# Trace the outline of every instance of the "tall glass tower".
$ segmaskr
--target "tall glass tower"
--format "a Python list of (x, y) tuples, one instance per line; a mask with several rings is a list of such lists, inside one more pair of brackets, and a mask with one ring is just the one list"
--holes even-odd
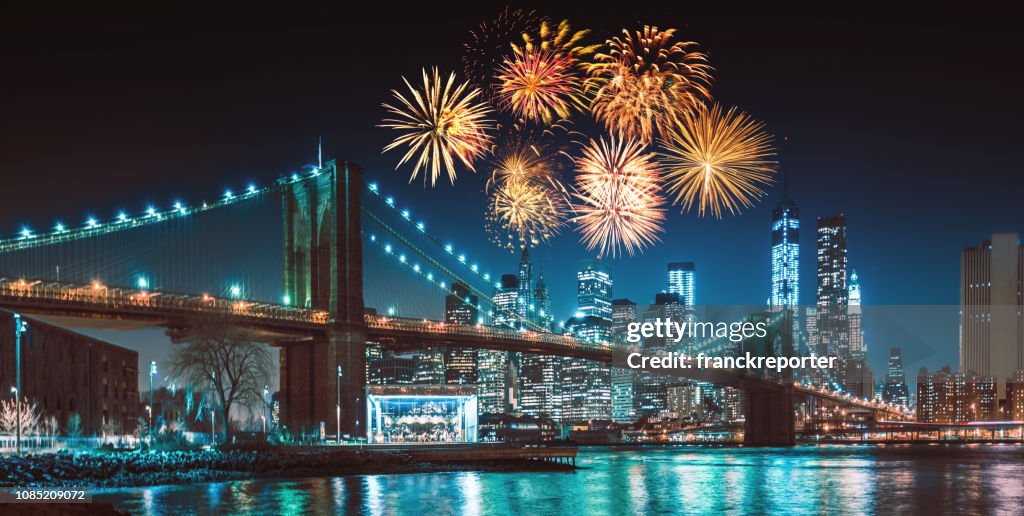
[(578, 310), (582, 316), (593, 316), (612, 321), (612, 282), (610, 266), (599, 260), (582, 260), (580, 264), (577, 276), (578, 282)]
[(794, 201), (787, 197), (780, 201), (773, 211), (771, 228), (772, 232), (771, 261), (771, 291), (769, 301), (769, 305), (773, 307), (796, 307), (799, 301), (799, 209)]
[(678, 294), (680, 303), (687, 308), (695, 307), (695, 266), (693, 262), (674, 262), (667, 265), (668, 275), (668, 293), (674, 294)]

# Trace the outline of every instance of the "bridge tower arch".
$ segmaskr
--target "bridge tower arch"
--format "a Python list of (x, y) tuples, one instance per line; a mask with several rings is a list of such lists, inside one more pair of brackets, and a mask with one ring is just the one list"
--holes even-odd
[[(327, 434), (335, 434), (338, 405), (341, 412), (341, 433), (356, 436), (365, 436), (366, 328), (364, 317), (361, 218), (362, 169), (354, 163), (329, 161), (308, 180), (287, 183), (282, 189), (283, 237), (282, 273), (286, 303), (329, 311), (332, 315), (332, 323), (325, 334), (312, 335), (307, 339), (286, 343), (281, 348), (281, 406), (284, 424), (293, 432), (318, 432), (322, 424)], [(339, 381), (341, 394), (340, 405), (337, 399)]]

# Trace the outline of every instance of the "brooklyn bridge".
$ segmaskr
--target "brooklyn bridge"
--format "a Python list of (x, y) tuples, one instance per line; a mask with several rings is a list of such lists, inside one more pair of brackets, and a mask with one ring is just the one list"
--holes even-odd
[[(486, 270), (454, 247), (431, 234), (424, 223), (364, 179), (362, 170), (353, 163), (331, 161), (279, 179), (271, 186), (226, 193), (215, 201), (192, 205), (177, 202), (167, 210), (150, 209), (133, 218), (122, 212), (110, 220), (89, 219), (80, 228), (59, 224), (49, 232), (27, 230), (0, 242), (0, 307), (60, 323), (67, 328), (116, 328), (163, 327), (171, 334), (187, 332), (190, 319), (213, 314), (252, 329), (259, 339), (279, 348), (282, 422), (296, 429), (334, 420), (337, 404), (345, 415), (338, 433), (366, 435), (366, 356), (369, 343), (394, 350), (473, 348), (580, 358), (611, 364), (616, 356), (631, 350), (622, 343), (592, 341), (556, 333), (523, 319), (519, 329), (490, 324), (503, 311), (491, 295), (494, 281)], [(821, 400), (866, 413), (875, 421), (898, 419), (903, 415), (895, 407), (854, 398), (829, 389), (793, 382), (792, 377), (768, 371), (692, 369), (687, 378), (738, 388), (745, 392), (745, 442), (759, 445), (794, 444), (794, 404), (807, 399)], [(197, 228), (209, 217), (212, 225), (224, 225), (224, 212), (247, 211), (235, 232), (253, 231), (248, 210), (278, 210), (280, 223), (280, 296), (272, 301), (266, 293), (278, 288), (259, 276), (241, 284), (218, 284), (214, 290), (196, 290), (202, 268), (224, 267), (215, 258), (219, 245)], [(366, 299), (376, 288), (390, 289), (389, 295), (405, 299), (442, 294), (455, 282), (465, 284), (479, 304), (475, 308), (488, 317), (477, 324), (455, 324), (368, 309)], [(791, 320), (787, 310), (769, 314), (770, 330), (763, 342), (783, 341), (792, 355)], [(161, 285), (137, 271), (145, 260), (159, 261)], [(374, 260), (390, 263), (386, 278), (365, 274), (368, 268), (379, 269)], [(175, 250), (161, 237), (173, 233)], [(343, 393), (336, 401), (335, 386)]]

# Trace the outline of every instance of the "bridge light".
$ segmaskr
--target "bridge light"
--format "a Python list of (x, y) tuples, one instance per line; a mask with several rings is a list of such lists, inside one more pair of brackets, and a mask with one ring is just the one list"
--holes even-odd
[(31, 230), (26, 227), (23, 227), (21, 231), (21, 237), (27, 239), (32, 237), (32, 233)]
[(147, 289), (149, 285), (148, 280), (144, 277), (140, 276), (137, 281), (138, 288), (143, 289)]
[(183, 215), (186, 214), (186, 210), (182, 203), (178, 201), (176, 201), (173, 205), (174, 209)]
[(413, 268), (415, 272), (419, 273), (421, 269), (419, 264), (415, 264)]
[(406, 257), (403, 253), (402, 255), (400, 255), (399, 259), (401, 263), (405, 263), (406, 261)]
[(452, 244), (446, 244), (444, 248), (446, 252), (450, 253), (449, 254), (453, 253), (453, 248)]
[(233, 298), (238, 299), (241, 295), (241, 288), (239, 285), (235, 284), (236, 285), (231, 285), (229, 289), (230, 294)]
[(389, 307), (387, 311), (388, 315), (390, 316), (394, 316), (395, 314), (395, 308), (393, 307)]
[(58, 222), (55, 227), (55, 231), (58, 233), (62, 233), (66, 231), (65, 227), (62, 223)]
[(439, 285), (442, 289), (446, 288), (446, 282), (442, 281), (441, 281)]
[(90, 228), (96, 228), (100, 225), (99, 224), (95, 218), (90, 217), (87, 221), (87, 226)]
[(230, 189), (226, 189), (225, 192), (224, 196), (226, 200), (229, 200), (233, 198), (234, 196), (231, 190)]
[(500, 282), (496, 282), (495, 285), (496, 288), (500, 288), (502, 287)]
[(117, 218), (119, 222), (126, 222), (128, 219), (126, 213), (122, 211), (123, 212), (119, 212)]
[(466, 259), (465, 255), (464, 254), (460, 254), (458, 258), (460, 262), (465, 263)]
[(369, 190), (376, 193), (377, 191), (378, 193), (378, 187), (377, 183), (373, 182), (375, 183), (370, 183), (368, 186)]
[(428, 273), (427, 275), (427, 279), (430, 281), (433, 281), (433, 275), (432, 273)]
[(403, 217), (404, 218), (408, 220), (410, 217), (410, 213), (408, 209), (404, 209), (406, 210), (402, 210), (401, 214)]
[(146, 212), (148, 216), (152, 217), (156, 215), (156, 211), (154, 207), (153, 206), (149, 206), (146, 211)]
[(478, 270), (478, 266), (477, 264), (473, 264), (471, 267), (471, 269), (473, 272), (477, 272)]
[(376, 242), (376, 236), (373, 234), (371, 234), (370, 237), (371, 242)]
[(390, 197), (390, 196), (386, 198), (386, 204), (393, 207), (394, 205), (394, 201), (393, 197)]
[(255, 185), (253, 184), (249, 184), (247, 190), (249, 194), (252, 194), (256, 193), (257, 190)]
[(425, 224), (421, 221), (416, 224), (417, 229), (424, 233), (425, 230)]
[(291, 175), (291, 179), (294, 183), (295, 182), (299, 181), (300, 178), (298, 174), (294, 173)]
[(92, 288), (95, 290), (100, 290), (106, 287), (98, 280), (93, 280), (91, 284)]
[(286, 305), (286, 306), (291, 304), (291, 298), (289, 295), (285, 294), (282, 298), (282, 304)]

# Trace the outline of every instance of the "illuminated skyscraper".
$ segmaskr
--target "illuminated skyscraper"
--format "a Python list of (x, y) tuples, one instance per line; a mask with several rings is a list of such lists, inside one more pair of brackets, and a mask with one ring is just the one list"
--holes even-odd
[(521, 321), (531, 321), (536, 322), (531, 314), (536, 312), (536, 308), (534, 304), (534, 295), (532, 273), (532, 265), (528, 251), (528, 248), (524, 247), (521, 257), (518, 274), (518, 294), (516, 302), (517, 311), (520, 317)]
[(495, 306), (495, 311), (494, 324), (497, 326), (505, 326), (517, 329), (521, 327), (521, 321), (519, 315), (519, 294), (520, 290), (519, 279), (517, 275), (510, 274), (506, 274), (501, 277), (500, 282), (496, 289), (493, 298)]
[[(636, 421), (635, 390), (635, 382), (636, 372), (629, 368), (611, 368), (611, 387), (612, 419), (619, 423), (631, 423)], [(621, 343), (626, 343), (628, 325), (638, 320), (637, 304), (628, 299), (617, 299), (612, 301), (612, 320), (611, 331), (612, 339)]]
[(1017, 233), (998, 233), (980, 246), (964, 249), (961, 255), (960, 294), (961, 313), (960, 332), (960, 371), (995, 377), (1000, 398), (1006, 395), (1006, 381), (1013, 376), (1014, 371), (1024, 369), (1024, 259), (1024, 250)]
[(773, 211), (771, 228), (772, 232), (771, 261), (771, 292), (769, 300), (770, 307), (778, 307), (795, 306), (799, 304), (799, 209), (794, 201), (787, 197), (779, 202)]
[(585, 260), (580, 262), (577, 275), (578, 285), (578, 311), (583, 316), (594, 316), (611, 321), (612, 315), (611, 301), (612, 297), (612, 279), (610, 266), (599, 260)]
[[(471, 325), (479, 322), (478, 311), (478, 300), (477, 296), (470, 294), (469, 288), (461, 282), (455, 282), (452, 286), (450, 294), (446, 296), (445, 307), (445, 322), (450, 324)], [(445, 377), (446, 383), (455, 384), (475, 384), (477, 380), (477, 350), (469, 348), (459, 348), (445, 350)]]
[(848, 294), (848, 306), (847, 313), (849, 325), (849, 341), (848, 350), (850, 357), (861, 360), (865, 358), (867, 350), (864, 341), (862, 325), (861, 292), (859, 278), (855, 270), (852, 270), (849, 281)]
[(685, 307), (689, 309), (695, 306), (695, 266), (693, 262), (674, 262), (667, 265), (668, 275), (668, 293), (678, 294), (680, 303)]
[(543, 272), (541, 272), (535, 285), (534, 292), (533, 301), (537, 308), (536, 319), (542, 328), (547, 331), (553, 331), (554, 323), (554, 315), (552, 311), (552, 304), (550, 294), (543, 276)]
[(829, 217), (819, 217), (817, 232), (817, 293), (816, 297), (817, 315), (817, 354), (844, 357), (848, 355), (849, 334), (848, 315), (849, 292), (847, 285), (847, 228), (845, 215)]
[(901, 352), (900, 348), (895, 347), (891, 349), (888, 365), (886, 379), (883, 389), (882, 398), (886, 403), (902, 406), (909, 406), (909, 391), (903, 366)]
[(508, 404), (509, 368), (509, 352), (479, 349), (477, 367), (478, 373), (477, 383), (478, 387), (479, 414), (498, 414), (505, 413)]

